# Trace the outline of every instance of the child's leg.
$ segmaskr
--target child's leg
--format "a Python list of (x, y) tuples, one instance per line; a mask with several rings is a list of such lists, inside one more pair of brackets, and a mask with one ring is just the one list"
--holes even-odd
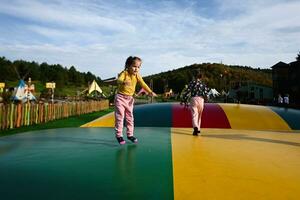
[(198, 125), (200, 131), (201, 125), (201, 120), (204, 107), (204, 99), (200, 97), (197, 99), (197, 103), (198, 107), (197, 105), (198, 109)]
[(197, 127), (197, 128), (199, 127), (198, 120), (198, 116), (199, 114), (197, 106), (197, 100), (196, 102), (197, 97), (192, 97), (191, 100), (190, 106), (192, 118), (192, 124), (194, 128)]
[(115, 102), (115, 127), (116, 135), (117, 137), (121, 137), (123, 136), (122, 132), (123, 128), (124, 117), (126, 102), (126, 100), (123, 95), (117, 94), (116, 93)]
[(133, 113), (134, 99), (135, 98), (131, 97), (132, 98), (127, 101), (128, 103), (125, 110), (125, 118), (126, 122), (127, 134), (128, 137), (133, 136), (134, 128), (134, 118)]

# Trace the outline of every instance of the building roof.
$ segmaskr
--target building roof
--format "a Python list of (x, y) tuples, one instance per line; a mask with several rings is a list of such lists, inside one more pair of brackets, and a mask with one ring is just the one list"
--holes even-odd
[(271, 67), (272, 68), (285, 68), (289, 67), (289, 64), (285, 63), (281, 61)]
[(300, 61), (293, 61), (295, 62), (291, 62), (290, 65), (292, 67), (300, 67)]

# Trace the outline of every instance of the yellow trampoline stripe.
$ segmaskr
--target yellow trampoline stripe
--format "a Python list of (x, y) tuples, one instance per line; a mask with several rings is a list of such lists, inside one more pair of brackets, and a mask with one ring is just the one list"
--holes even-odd
[(284, 133), (250, 130), (246, 131), (227, 129), (202, 129), (203, 136), (196, 137), (192, 135), (192, 129), (176, 128), (172, 128), (172, 150), (173, 170), (174, 200), (188, 199), (186, 200), (197, 199), (292, 199), (300, 199), (300, 135), (293, 133)]
[(269, 108), (264, 106), (260, 106), (241, 104), (219, 104), (224, 111), (227, 117), (232, 129), (236, 129), (257, 130), (279, 130), (290, 131), (291, 129), (287, 123), (277, 114)]
[(93, 121), (83, 125), (80, 127), (114, 127), (115, 123), (114, 112), (107, 114)]

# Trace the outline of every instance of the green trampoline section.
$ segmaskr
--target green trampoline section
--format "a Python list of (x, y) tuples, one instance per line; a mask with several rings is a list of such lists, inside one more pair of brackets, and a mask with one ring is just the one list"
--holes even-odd
[(136, 128), (140, 141), (138, 145), (130, 144), (120, 147), (116, 142), (112, 128), (67, 128), (65, 129), (56, 129), (39, 131), (0, 138), (0, 198), (5, 200), (20, 199), (62, 199), (60, 200), (75, 199), (173, 199), (172, 167), (170, 135), (170, 128)]

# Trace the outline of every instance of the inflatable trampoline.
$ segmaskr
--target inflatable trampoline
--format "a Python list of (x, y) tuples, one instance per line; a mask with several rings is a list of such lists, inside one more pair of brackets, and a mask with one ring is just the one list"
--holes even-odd
[(191, 120), (189, 109), (176, 103), (162, 103), (136, 106), (134, 110), (135, 124), (135, 135), (139, 140), (139, 144), (131, 144), (128, 140), (126, 145), (120, 146), (114, 138), (114, 112), (84, 125), (80, 128), (51, 129), (24, 133), (0, 138), (0, 190), (1, 199), (300, 199), (300, 111), (294, 109), (238, 104), (205, 104), (204, 112), (202, 117), (201, 136), (196, 137), (192, 135)]

